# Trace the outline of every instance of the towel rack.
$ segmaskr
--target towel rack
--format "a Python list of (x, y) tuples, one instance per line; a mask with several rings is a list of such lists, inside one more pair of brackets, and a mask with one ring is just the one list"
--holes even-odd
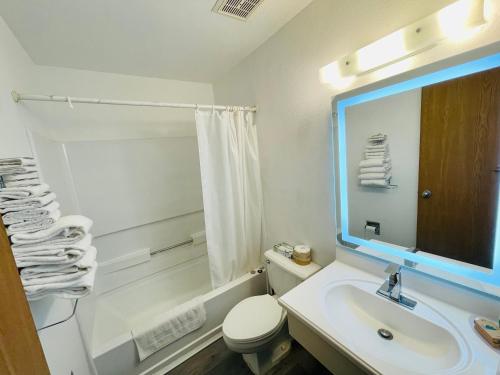
[(191, 240), (188, 240), (171, 245), (167, 247), (155, 250), (150, 251), (150, 255), (152, 256), (157, 254), (163, 252), (179, 247), (184, 246), (190, 244), (191, 244), (195, 241), (193, 239), (189, 239)]
[(389, 179), (389, 182), (387, 186), (383, 186), (369, 185), (359, 185), (365, 188), (385, 189), (394, 189), (398, 187), (398, 185), (397, 184), (393, 184), (392, 185), (391, 180), (393, 178)]
[(68, 321), (69, 320), (75, 315), (79, 299), (76, 299), (74, 304), (73, 307), (71, 315), (68, 316), (68, 317), (61, 320), (57, 322), (53, 323), (50, 324), (37, 329), (37, 332), (41, 331), (48, 328), (61, 324)]
[(399, 186), (394, 184), (390, 184), (386, 186), (382, 186), (366, 185), (358, 185), (361, 186), (364, 188), (367, 188), (372, 189), (370, 188), (379, 189), (394, 189), (398, 187)]

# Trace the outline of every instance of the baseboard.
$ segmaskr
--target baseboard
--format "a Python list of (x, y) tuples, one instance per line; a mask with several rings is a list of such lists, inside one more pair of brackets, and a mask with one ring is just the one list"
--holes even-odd
[(149, 369), (141, 373), (140, 375), (163, 375), (170, 371), (190, 358), (208, 346), (222, 337), (222, 323), (197, 339), (161, 361)]

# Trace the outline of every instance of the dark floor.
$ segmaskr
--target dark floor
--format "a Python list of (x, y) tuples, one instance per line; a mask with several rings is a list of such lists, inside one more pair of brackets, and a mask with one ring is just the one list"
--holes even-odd
[[(253, 375), (243, 360), (241, 354), (230, 351), (226, 346), (222, 338), (212, 344), (169, 372), (168, 375)], [(294, 341), (290, 352), (287, 357), (271, 370), (267, 375), (331, 375), (331, 373), (324, 367), (298, 343)]]

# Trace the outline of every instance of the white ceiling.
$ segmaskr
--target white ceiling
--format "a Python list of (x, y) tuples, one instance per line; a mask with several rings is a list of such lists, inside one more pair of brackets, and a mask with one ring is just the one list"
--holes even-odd
[(211, 12), (216, 0), (21, 0), (1, 0), (0, 5), (0, 14), (36, 64), (172, 79), (211, 82), (242, 60), (310, 3), (313, 0), (264, 0), (246, 23)]

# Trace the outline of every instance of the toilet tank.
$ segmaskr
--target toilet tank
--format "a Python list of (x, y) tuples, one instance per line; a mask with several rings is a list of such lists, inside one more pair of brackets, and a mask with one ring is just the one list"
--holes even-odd
[(320, 270), (320, 266), (314, 263), (305, 266), (299, 265), (282, 255), (272, 250), (265, 251), (267, 274), (270, 286), (279, 297), (283, 295), (309, 277)]

